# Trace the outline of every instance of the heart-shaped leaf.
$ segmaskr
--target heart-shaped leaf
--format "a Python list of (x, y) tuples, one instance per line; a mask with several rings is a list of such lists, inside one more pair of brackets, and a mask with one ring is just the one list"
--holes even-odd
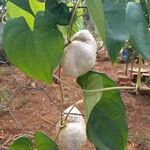
[(30, 6), (29, 1), (30, 0), (7, 0), (9, 1), (16, 5), (22, 9), (28, 12), (33, 15), (34, 15), (34, 14)]
[(58, 148), (55, 142), (51, 139), (45, 134), (41, 132), (36, 132), (35, 135), (35, 141), (37, 150), (58, 150)]
[[(85, 108), (87, 112), (90, 112), (90, 116), (86, 116), (88, 117), (87, 126), (87, 135), (89, 140), (94, 144), (97, 149), (98, 150), (124, 150), (127, 143), (127, 137), (128, 133), (127, 124), (125, 118), (125, 108), (119, 92), (118, 90), (114, 90), (110, 91), (104, 91), (103, 93), (95, 94), (96, 92), (92, 95), (92, 93), (87, 91), (84, 92), (84, 103), (86, 106)], [(78, 82), (84, 90), (94, 90), (103, 88), (112, 87), (116, 86), (116, 84), (109, 78), (104, 74), (92, 71), (78, 78)], [(93, 101), (93, 105), (90, 104), (92, 104)], [(87, 108), (90, 107), (91, 106), (91, 108)]]
[(110, 56), (113, 63), (115, 63), (117, 61), (119, 53), (125, 42), (128, 38), (128, 34), (126, 29), (125, 14), (126, 7), (127, 3), (127, 0), (118, 0), (120, 1), (112, 0), (103, 0), (103, 4), (105, 17), (106, 21), (106, 26), (107, 34), (106, 32), (107, 38), (107, 46), (109, 53)]
[(87, 6), (91, 16), (92, 16), (93, 19), (95, 23), (101, 37), (105, 44), (106, 44), (106, 30), (105, 19), (103, 7), (102, 0), (86, 0)]
[(33, 146), (31, 141), (28, 137), (24, 136), (21, 136), (19, 137), (10, 145), (9, 150), (33, 150)]
[(140, 4), (140, 3), (133, 2), (129, 2), (127, 6), (126, 15), (127, 24), (128, 30), (133, 41), (133, 43), (138, 51), (139, 52), (146, 58), (150, 60), (150, 31), (148, 29), (148, 25), (144, 15), (143, 10)]
[[(79, 77), (77, 81), (84, 91), (85, 90), (93, 90), (103, 88), (103, 85), (102, 78), (98, 73), (93, 74), (93, 72), (90, 72), (86, 74), (80, 77)], [(85, 92), (84, 95), (84, 104), (87, 118), (89, 118), (91, 112), (93, 108), (96, 104), (101, 98), (102, 94), (101, 92)]]
[(32, 15), (28, 12), (23, 9), (20, 8), (20, 7), (9, 1), (8, 1), (6, 5), (7, 9), (7, 13), (8, 13), (10, 18), (12, 19), (17, 18), (23, 16), (30, 27), (31, 28), (33, 29), (34, 23), (34, 16)]
[(51, 11), (49, 12), (53, 13), (56, 18), (58, 24), (60, 25), (64, 25), (64, 26), (69, 24), (70, 16), (71, 18), (71, 13), (68, 6), (64, 3), (62, 2), (63, 3), (58, 3), (58, 1), (56, 0), (46, 0), (45, 9)]
[(12, 62), (25, 73), (31, 77), (42, 81), (46, 83), (51, 83), (51, 79), (53, 70), (55, 69), (60, 62), (63, 53), (64, 43), (64, 39), (61, 32), (58, 30), (57, 25), (55, 18), (50, 12), (46, 11), (46, 12), (38, 12), (35, 18), (34, 30), (32, 32), (31, 30), (27, 24), (24, 18), (22, 17), (9, 21), (6, 25), (4, 29), (3, 37), (4, 41), (4, 47), (7, 55)]
[(112, 63), (116, 63), (118, 58), (119, 53), (125, 42), (128, 38), (128, 35), (126, 30), (125, 15), (125, 10), (127, 2), (126, 0), (117, 0), (119, 1), (113, 0), (87, 0), (87, 6), (93, 19), (102, 38), (107, 48), (112, 61)]
[[(16, 5), (10, 1), (8, 1), (6, 7), (7, 7), (7, 11), (9, 15), (10, 18), (12, 19), (17, 18), (23, 16), (30, 27), (31, 28), (33, 29), (34, 23), (34, 19), (35, 19), (33, 15), (32, 15), (27, 11)], [(45, 9), (45, 3), (43, 2), (39, 2), (36, 0), (29, 0), (30, 7), (33, 13), (35, 14), (40, 11), (44, 11)]]

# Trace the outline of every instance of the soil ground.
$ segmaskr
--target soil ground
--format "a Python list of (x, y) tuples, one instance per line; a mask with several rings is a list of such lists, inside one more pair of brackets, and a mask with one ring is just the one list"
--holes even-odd
[[(26, 132), (33, 132), (37, 130), (43, 131), (47, 133), (51, 136), (54, 136), (54, 131), (55, 125), (59, 118), (61, 112), (60, 103), (61, 98), (59, 84), (55, 83), (51, 86), (45, 85), (38, 81), (34, 81), (30, 79), (13, 66), (11, 74), (6, 66), (1, 66), (0, 69), (0, 145), (2, 144), (15, 135)], [(137, 95), (128, 91), (122, 91), (121, 93), (127, 109), (127, 115), (129, 131), (129, 138), (127, 148), (127, 150), (150, 150), (150, 93)], [(65, 108), (66, 108), (75, 102), (82, 99), (82, 94), (80, 91), (75, 89), (79, 87), (75, 84), (75, 80), (67, 76), (62, 72), (62, 78), (68, 85), (63, 85), (63, 89), (65, 102)], [(107, 61), (100, 57), (97, 62), (95, 68), (98, 71), (105, 73), (117, 82), (118, 72), (125, 70), (125, 64), (121, 64), (114, 66), (112, 66), (110, 61)], [(93, 146), (87, 142), (83, 149), (85, 150), (89, 150), (93, 149)], [(22, 83), (30, 86), (33, 88), (23, 88)], [(37, 88), (44, 86), (43, 91)], [(146, 63), (145, 64), (146, 67), (150, 66), (150, 64)], [(84, 108), (80, 108), (82, 112)], [(9, 103), (9, 107), (7, 106)]]

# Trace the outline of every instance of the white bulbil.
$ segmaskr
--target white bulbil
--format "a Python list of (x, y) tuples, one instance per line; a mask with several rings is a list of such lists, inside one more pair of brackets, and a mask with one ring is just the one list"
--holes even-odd
[[(74, 115), (77, 114), (81, 114), (79, 110), (75, 107), (72, 110), (72, 106), (71, 106), (65, 110), (64, 113), (63, 120), (66, 116), (67, 114), (71, 109), (71, 113), (67, 119), (66, 123), (66, 127), (65, 127), (61, 130), (59, 135), (58, 138), (58, 145), (64, 150), (81, 150), (86, 141), (87, 138), (86, 133), (86, 125), (83, 117), (81, 116), (83, 115)], [(56, 133), (58, 133), (59, 129), (60, 121), (57, 125), (56, 129)]]
[(95, 40), (92, 34), (87, 30), (82, 30), (78, 32), (77, 32), (71, 37), (71, 41), (75, 41), (74, 40), (78, 41), (85, 42), (93, 46), (93, 51), (94, 49), (96, 53), (97, 49), (97, 45)]
[(62, 62), (62, 66), (64, 70), (67, 74), (71, 75), (75, 78), (76, 78), (86, 73), (90, 70), (91, 70), (94, 65), (95, 65), (97, 48), (96, 42), (94, 38), (91, 33), (87, 30), (81, 30), (73, 35), (71, 39), (71, 43), (65, 48), (64, 52), (64, 56)]

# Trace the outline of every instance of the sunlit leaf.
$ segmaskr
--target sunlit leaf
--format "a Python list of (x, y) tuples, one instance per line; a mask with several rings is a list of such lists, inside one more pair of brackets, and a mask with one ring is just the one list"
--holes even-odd
[(7, 23), (4, 29), (3, 37), (4, 39), (4, 48), (8, 57), (12, 62), (13, 63), (25, 73), (29, 76), (42, 81), (46, 83), (51, 83), (52, 79), (51, 80), (53, 71), (57, 66), (60, 62), (63, 52), (64, 44), (64, 40), (61, 32), (58, 30), (57, 25), (55, 18), (50, 12), (46, 11), (45, 13), (40, 12), (36, 14), (34, 29), (35, 30), (31, 31), (24, 18), (22, 17), (15, 19), (12, 20)]
[(29, 0), (29, 3), (32, 10), (34, 14), (35, 14), (40, 11), (44, 11), (45, 9), (45, 3), (44, 2), (40, 2), (37, 0)]
[[(87, 126), (87, 135), (89, 140), (94, 144), (97, 149), (98, 150), (124, 150), (126, 146), (127, 142), (127, 138), (128, 132), (125, 114), (125, 108), (119, 92), (118, 90), (112, 90), (110, 91), (104, 91), (103, 93), (99, 93), (99, 95), (95, 93), (94, 91), (93, 96), (91, 92), (84, 92), (84, 105), (86, 105), (85, 109), (88, 114), (89, 115), (89, 111), (91, 116), (86, 116), (88, 117)], [(113, 80), (109, 78), (104, 74), (92, 71), (78, 78), (78, 82), (84, 91), (85, 90), (92, 90), (105, 88), (110, 87), (115, 87), (116, 85)], [(93, 102), (94, 106), (90, 104)], [(91, 108), (87, 108), (90, 107), (91, 105)]]
[(13, 2), (8, 1), (6, 7), (7, 7), (7, 11), (11, 19), (17, 18), (23, 16), (30, 27), (33, 28), (34, 22), (34, 16), (31, 15), (31, 14), (24, 10), (12, 3)]
[(133, 2), (129, 2), (127, 6), (126, 15), (127, 24), (128, 30), (132, 39), (133, 43), (135, 46), (137, 51), (143, 55), (146, 58), (150, 60), (150, 31), (148, 30), (148, 26), (147, 22), (143, 13), (142, 7), (141, 7), (140, 3)]
[(90, 13), (94, 21), (97, 28), (102, 39), (105, 44), (106, 44), (106, 30), (105, 19), (103, 7), (102, 0), (86, 0), (87, 6)]
[(13, 3), (15, 5), (26, 11), (31, 14), (34, 15), (34, 14), (32, 10), (29, 3), (29, 0), (7, 0)]
[(103, 40), (107, 48), (112, 61), (112, 63), (116, 63), (118, 58), (119, 53), (125, 42), (128, 38), (128, 35), (126, 29), (125, 16), (125, 12), (127, 1), (125, 0), (87, 0), (87, 5), (91, 15)]
[(33, 150), (33, 146), (31, 141), (28, 137), (24, 136), (21, 136), (19, 137), (10, 145), (9, 150)]
[(128, 34), (126, 30), (125, 12), (126, 8), (127, 2), (126, 0), (103, 0), (103, 4), (105, 16), (106, 21), (107, 39), (107, 46), (109, 53), (110, 56), (113, 63), (117, 62), (118, 56), (121, 49), (124, 45), (125, 42), (128, 38)]
[(54, 14), (54, 15), (56, 18), (58, 24), (60, 25), (64, 25), (64, 26), (69, 24), (70, 19), (71, 15), (71, 13), (68, 6), (64, 3), (63, 2), (59, 3), (58, 2), (57, 0), (46, 0), (45, 7), (45, 9), (49, 11)]
[(37, 150), (58, 150), (58, 148), (55, 142), (51, 139), (45, 134), (41, 132), (36, 132), (35, 135), (35, 141)]

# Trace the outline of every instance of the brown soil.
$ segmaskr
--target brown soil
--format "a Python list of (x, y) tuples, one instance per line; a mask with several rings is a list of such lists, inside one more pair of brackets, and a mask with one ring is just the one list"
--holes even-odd
[[(0, 145), (6, 141), (13, 136), (17, 134), (23, 133), (25, 131), (29, 132), (33, 132), (37, 130), (43, 131), (47, 133), (53, 137), (54, 127), (59, 118), (61, 110), (60, 102), (61, 98), (59, 84), (54, 84), (51, 86), (45, 86), (44, 90), (35, 89), (45, 85), (37, 81), (33, 81), (28, 78), (17, 69), (13, 68), (13, 75), (8, 72), (6, 67), (2, 66), (0, 68)], [(128, 143), (127, 150), (150, 150), (150, 93), (144, 94), (134, 94), (129, 91), (123, 91), (122, 94), (127, 110), (128, 125), (130, 133), (129, 134), (129, 139)], [(63, 89), (65, 102), (65, 108), (69, 106), (75, 102), (82, 99), (82, 94), (74, 89), (71, 89), (71, 87), (78, 87), (75, 82), (71, 77), (68, 77), (62, 73), (62, 79), (66, 82), (72, 86), (63, 85)], [(95, 69), (101, 72), (105, 73), (112, 78), (117, 81), (117, 72), (125, 70), (125, 65), (123, 64), (112, 67), (110, 61), (105, 61), (100, 57), (96, 64)], [(25, 84), (33, 87), (33, 89), (24, 88), (17, 82), (18, 80)], [(89, 143), (82, 149), (86, 150), (90, 150), (94, 147)], [(5, 103), (8, 104), (11, 99), (10, 108), (6, 107), (4, 110)], [(15, 80), (13, 76), (17, 77), (17, 81)], [(148, 62), (145, 66), (149, 66)], [(81, 107), (81, 111), (83, 110)]]

